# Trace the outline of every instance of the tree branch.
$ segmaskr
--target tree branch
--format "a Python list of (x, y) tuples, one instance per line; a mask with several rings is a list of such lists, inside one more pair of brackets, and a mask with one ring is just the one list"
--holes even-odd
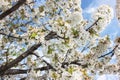
[(82, 53), (89, 48), (90, 48), (90, 44), (89, 43), (85, 45), (81, 51), (81, 53)]
[[(45, 60), (43, 58), (42, 62), (46, 63), (48, 65), (49, 69), (54, 69), (52, 70), (57, 71), (52, 65)], [(38, 56), (38, 55), (34, 53), (33, 55), (34, 55), (38, 58), (40, 58), (40, 56)]]
[(63, 62), (61, 67), (64, 68), (66, 67), (64, 66), (69, 66), (70, 64), (74, 64), (79, 66), (83, 66), (81, 67), (85, 68), (89, 65), (87, 64), (82, 64), (78, 61), (80, 60), (73, 60), (75, 61), (67, 62)]
[(97, 24), (97, 22), (102, 18), (99, 17), (90, 27), (85, 30), (88, 31), (96, 24)]
[(17, 37), (10, 35), (0, 32), (0, 35), (3, 35), (8, 37), (9, 39), (9, 37), (17, 39), (21, 39), (20, 40), (23, 38)]
[[(7, 70), (4, 74), (5, 75), (12, 75), (21, 74), (25, 74), (32, 69), (11, 69)], [(39, 69), (40, 71), (52, 69), (48, 66), (43, 66), (45, 67), (42, 67), (34, 69), (34, 70), (38, 71)]]
[(73, 49), (68, 49), (67, 53), (66, 54), (63, 62), (65, 62), (67, 59), (68, 55), (71, 51)]
[(112, 53), (113, 56), (114, 54), (115, 49), (120, 45), (116, 45), (113, 50), (106, 54), (102, 55), (99, 57), (97, 58), (101, 58), (106, 56)]
[[(10, 69), (6, 71), (5, 70), (4, 75), (12, 75), (21, 74), (25, 74), (32, 69)], [(48, 65), (46, 66), (34, 69), (36, 71), (40, 70), (41, 71), (52, 69), (54, 68), (50, 67), (50, 65)]]
[[(6, 71), (5, 70), (4, 75), (12, 75), (21, 74), (25, 74), (32, 69), (10, 69)], [(81, 67), (85, 68), (89, 65), (85, 64), (83, 64), (79, 63), (79, 60), (73, 60), (75, 61), (67, 62), (63, 62), (61, 67), (64, 68), (66, 67), (64, 66), (70, 66), (68, 65), (74, 64), (79, 66), (83, 66)], [(47, 66), (42, 67), (34, 69), (34, 70), (38, 71), (39, 69), (40, 71), (49, 70), (51, 69), (55, 71), (57, 70), (52, 67), (51, 66), (50, 64), (45, 62), (47, 65)]]
[(3, 76), (5, 71), (6, 71), (17, 64), (22, 60), (28, 56), (28, 55), (33, 54), (34, 51), (40, 46), (41, 46), (41, 43), (39, 43), (32, 46), (32, 47), (25, 52), (23, 53), (15, 59), (12, 61), (5, 65), (0, 66), (0, 77), (2, 74)]
[(55, 71), (57, 71), (52, 65), (47, 62), (48, 61), (43, 60), (43, 62), (45, 62), (49, 67), (47, 68), (52, 69)]
[(10, 14), (15, 11), (27, 1), (25, 0), (19, 0), (16, 5), (15, 5), (1, 14), (0, 16), (0, 20), (1, 20)]
[(49, 40), (57, 38), (66, 39), (66, 38), (59, 36), (56, 32), (50, 31), (50, 33), (47, 33), (49, 34), (45, 36), (45, 40)]

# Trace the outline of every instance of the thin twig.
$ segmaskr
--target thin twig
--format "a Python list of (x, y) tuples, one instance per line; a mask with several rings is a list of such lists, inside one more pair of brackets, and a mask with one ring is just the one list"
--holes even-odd
[(57, 38), (58, 40), (58, 38), (63, 39), (67, 39), (65, 38), (60, 36), (55, 32), (51, 31), (48, 33), (49, 34), (45, 36), (45, 40), (49, 40)]
[(19, 56), (15, 59), (10, 62), (6, 65), (2, 64), (4, 65), (0, 66), (0, 77), (2, 74), (3, 76), (5, 71), (6, 71), (17, 64), (25, 58), (30, 55), (33, 54), (33, 53), (36, 49), (42, 45), (43, 44), (39, 43), (34, 45), (33, 46)]
[[(45, 60), (41, 60), (48, 65), (50, 69), (54, 69), (52, 70), (57, 71), (52, 65)], [(34, 55), (38, 58), (40, 58), (40, 56), (34, 53), (32, 54)]]
[[(4, 74), (5, 75), (12, 75), (21, 74), (25, 74), (32, 69), (11, 69), (7, 70)], [(43, 71), (44, 70), (49, 70), (51, 68), (49, 66), (45, 66), (43, 67), (42, 67), (34, 69), (34, 70), (38, 71), (37, 70)]]
[(70, 53), (72, 49), (69, 49), (66, 54), (63, 62), (65, 62), (67, 58), (69, 53)]
[[(12, 75), (21, 74), (25, 74), (32, 69), (10, 69), (6, 71), (5, 71), (4, 75)], [(88, 64), (82, 64), (81, 65), (80, 60), (73, 60), (75, 61), (67, 62), (62, 63), (62, 66), (60, 67), (65, 68), (65, 66), (68, 66), (72, 64), (79, 65), (77, 66), (82, 66), (84, 68), (88, 67)], [(51, 69), (55, 71), (57, 70), (55, 69), (50, 65), (52, 64), (50, 64), (44, 60), (44, 61), (47, 65), (48, 66), (44, 66), (39, 68), (33, 69), (36, 71), (41, 70), (39, 71), (49, 70)]]
[(85, 45), (81, 51), (81, 54), (83, 52), (90, 47), (89, 43), (86, 45)]
[(73, 60), (75, 61), (67, 62), (63, 62), (61, 67), (64, 68), (66, 67), (64, 66), (69, 66), (70, 64), (74, 64), (79, 66), (83, 66), (81, 67), (85, 68), (89, 66), (86, 64), (82, 64), (81, 65), (80, 60)]
[(3, 35), (8, 37), (9, 39), (9, 37), (17, 39), (21, 39), (20, 40), (23, 38), (17, 37), (10, 35), (0, 32), (0, 35)]
[(102, 55), (99, 57), (97, 58), (102, 58), (112, 53), (113, 56), (114, 54), (115, 49), (120, 45), (116, 45), (113, 50), (109, 52), (106, 54)]
[(1, 20), (10, 14), (15, 11), (27, 1), (25, 0), (19, 0), (16, 5), (15, 5), (1, 14), (0, 16), (0, 20)]
[(93, 27), (93, 26), (97, 24), (97, 22), (102, 18), (99, 17), (90, 27), (85, 30), (88, 31)]
[(48, 61), (43, 60), (43, 62), (44, 62), (50, 67), (48, 68), (55, 70), (53, 71), (57, 71), (52, 65), (47, 62)]

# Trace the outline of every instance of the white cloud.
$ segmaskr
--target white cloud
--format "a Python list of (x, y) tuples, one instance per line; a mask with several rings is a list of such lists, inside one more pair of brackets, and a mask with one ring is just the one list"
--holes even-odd
[(113, 75), (109, 74), (110, 75), (103, 75), (97, 78), (99, 79), (96, 80), (119, 80), (119, 77), (117, 75)]
[(93, 1), (87, 8), (83, 10), (83, 13), (91, 13), (99, 6), (103, 4), (105, 4), (109, 5), (114, 8), (115, 8), (116, 2), (116, 0), (93, 0)]
[(96, 10), (95, 9), (94, 7), (89, 8), (91, 7), (88, 8), (83, 11), (86, 13), (92, 13)]

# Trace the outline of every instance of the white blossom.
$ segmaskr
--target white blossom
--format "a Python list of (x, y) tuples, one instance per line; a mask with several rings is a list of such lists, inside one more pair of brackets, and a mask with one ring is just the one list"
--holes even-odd
[[(120, 62), (120, 53), (119, 46), (114, 50), (116, 57), (118, 63), (114, 65), (110, 65), (108, 64), (111, 58), (110, 56), (106, 56), (101, 59), (97, 58), (99, 57), (103, 54), (106, 53), (111, 44), (108, 36), (103, 38), (102, 37), (97, 35), (100, 32), (110, 23), (113, 17), (113, 10), (107, 5), (103, 5), (98, 8), (94, 13), (93, 15), (93, 19), (94, 21), (99, 20), (89, 29), (93, 30), (93, 33), (85, 29), (87, 25), (88, 21), (83, 19), (81, 5), (81, 0), (46, 0), (44, 1), (46, 2), (41, 5), (36, 5), (37, 3), (32, 1), (35, 1), (33, 0), (27, 0), (27, 4), (30, 4), (28, 5), (23, 5), (17, 10), (12, 14), (3, 20), (1, 20), (0, 28), (0, 32), (5, 32), (6, 35), (0, 35), (0, 47), (2, 51), (0, 51), (0, 53), (4, 53), (5, 54), (0, 54), (0, 59), (3, 64), (5, 64), (7, 60), (7, 56), (9, 60), (8, 62), (14, 59), (20, 55), (23, 54), (23, 59), (24, 57), (24, 53), (28, 55), (24, 60), (25, 60), (25, 65), (24, 66), (25, 70), (27, 66), (27, 68), (32, 69), (31, 70), (27, 72), (26, 80), (41, 80), (43, 77), (47, 79), (64, 80), (94, 80), (92, 79), (91, 79), (94, 75), (102, 73), (118, 73)], [(33, 46), (32, 49), (36, 49), (34, 52), (28, 49), (32, 46), (32, 45), (41, 42), (42, 45), (37, 49)], [(43, 67), (43, 68), (47, 69), (45, 66), (48, 66), (48, 69), (49, 70), (43, 71), (34, 70), (34, 69)], [(6, 8), (4, 4), (10, 5), (12, 5), (11, 3), (5, 3), (8, 1), (2, 1), (3, 5), (4, 5), (3, 8)], [(9, 35), (11, 34), (13, 36), (19, 37), (19, 35), (22, 39), (11, 38)], [(116, 45), (120, 44), (119, 39), (118, 37), (115, 41), (115, 45)], [(19, 64), (14, 68), (22, 68), (20, 64)], [(84, 52), (81, 51), (82, 47), (84, 49), (85, 46), (86, 48)], [(37, 55), (29, 55), (29, 54), (28, 52), (33, 53)], [(9, 77), (12, 79), (16, 78), (16, 76)], [(49, 69), (53, 67), (56, 71)], [(22, 30), (23, 28), (24, 26), (26, 30)], [(52, 32), (52, 36), (48, 34)], [(35, 0), (39, 2), (41, 0)], [(28, 24), (24, 24), (27, 22), (28, 20)], [(9, 46), (7, 46), (11, 43), (13, 43)], [(47, 62), (43, 62), (44, 59)], [(48, 39), (45, 37), (49, 36)], [(8, 79), (8, 77), (5, 78)]]
[(40, 71), (37, 71), (37, 72), (32, 68), (30, 72), (27, 73), (27, 77), (26, 80), (41, 80), (39, 79), (40, 73)]
[(76, 26), (76, 25), (80, 24), (83, 19), (82, 14), (82, 12), (76, 11), (72, 13), (68, 16), (67, 21), (70, 25), (72, 27)]
[[(105, 26), (107, 26), (110, 23), (114, 16), (113, 9), (111, 7), (107, 5), (101, 5), (100, 7), (98, 7), (98, 9), (94, 12), (93, 17), (94, 20), (96, 21), (98, 19), (100, 20), (97, 22), (97, 25), (94, 26), (96, 31), (99, 31), (100, 30), (100, 31), (102, 30), (105, 29)], [(100, 19), (99, 18), (100, 18)]]
[(78, 70), (79, 71), (74, 71), (71, 78), (69, 79), (72, 80), (83, 80), (83, 79), (82, 75), (83, 77), (82, 73)]

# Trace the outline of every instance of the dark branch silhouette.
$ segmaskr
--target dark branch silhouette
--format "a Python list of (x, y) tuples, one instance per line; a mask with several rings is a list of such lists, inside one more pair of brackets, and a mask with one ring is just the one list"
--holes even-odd
[(99, 57), (97, 58), (102, 58), (110, 54), (112, 54), (113, 57), (115, 49), (120, 45), (116, 45), (113, 50), (106, 54), (102, 55)]
[(88, 66), (87, 64), (82, 64), (81, 65), (80, 60), (73, 60), (75, 61), (67, 62), (63, 62), (61, 67), (64, 68), (67, 66), (71, 65), (72, 64), (79, 65), (77, 66), (82, 66), (84, 68)]
[(58, 38), (65, 39), (67, 38), (65, 38), (60, 36), (55, 32), (51, 31), (48, 33), (49, 34), (45, 36), (45, 40), (49, 40), (57, 38), (58, 40)]
[[(33, 45), (31, 48), (27, 50), (27, 51), (21, 54), (20, 56), (17, 57), (17, 58), (10, 62), (5, 65), (0, 66), (0, 76), (5, 75), (5, 74), (25, 73), (26, 71), (28, 71), (27, 69), (26, 71), (23, 70), (18, 70), (18, 71), (17, 70), (13, 70), (12, 72), (10, 68), (14, 67), (15, 65), (18, 64), (19, 62), (22, 61), (23, 59), (32, 54), (34, 55), (35, 53), (34, 52), (39, 46), (41, 46), (41, 43)], [(53, 66), (45, 61), (42, 61), (45, 62), (47, 65), (46, 67), (43, 67), (41, 70), (43, 69), (43, 70), (49, 70), (49, 69), (53, 69), (55, 71), (57, 70), (55, 68), (54, 69)], [(51, 37), (47, 36), (45, 38), (47, 38), (47, 40), (51, 39)], [(57, 34), (58, 33), (51, 32), (58, 36), (57, 37), (61, 38)], [(62, 63), (64, 65), (68, 64), (68, 62), (67, 63), (65, 62), (65, 63)], [(71, 62), (70, 64), (74, 64), (75, 62)], [(49, 33), (50, 35), (51, 33)], [(78, 65), (78, 62), (77, 65)], [(48, 37), (48, 38), (47, 37)], [(63, 66), (62, 67), (63, 67)]]
[(42, 61), (45, 62), (48, 66), (49, 69), (54, 69), (52, 70), (57, 71), (51, 64), (44, 60)]
[[(21, 74), (25, 74), (32, 69), (11, 69), (7, 70), (4, 74), (5, 75), (12, 75)], [(43, 66), (45, 67), (42, 67), (34, 69), (34, 70), (38, 71), (39, 69), (40, 71), (52, 69), (52, 68), (48, 66)]]
[(0, 32), (0, 35), (3, 35), (8, 37), (9, 39), (9, 37), (17, 39), (21, 39), (20, 40), (23, 38), (17, 37), (10, 35)]
[[(26, 74), (27, 72), (31, 70), (32, 69), (9, 69), (3, 73), (5, 74), (3, 75), (11, 75), (22, 74)], [(80, 60), (73, 60), (75, 61), (67, 62), (63, 62), (61, 67), (64, 68), (67, 66), (71, 65), (72, 64), (78, 65), (79, 66), (83, 66), (81, 67), (85, 68), (89, 66), (86, 64), (82, 64), (78, 61)], [(51, 64), (50, 64), (45, 61), (44, 61), (47, 65), (48, 66), (44, 66), (39, 68), (33, 69), (36, 71), (40, 70), (41, 71), (50, 70), (51, 69), (55, 71), (58, 71), (56, 69), (51, 66)]]
[(5, 65), (0, 66), (0, 76), (3, 75), (5, 74), (3, 73), (13, 67), (25, 58), (30, 55), (33, 54), (33, 53), (37, 48), (41, 46), (41, 43), (36, 44), (34, 45), (25, 52), (23, 53), (15, 59), (7, 64)]
[(1, 20), (10, 14), (15, 11), (27, 1), (25, 0), (19, 0), (16, 5), (15, 5), (1, 14), (0, 16), (0, 20)]
[(93, 26), (97, 24), (97, 22), (102, 18), (99, 17), (90, 27), (85, 30), (88, 31), (93, 27)]
[(66, 54), (63, 62), (65, 62), (67, 60), (68, 56), (68, 55), (71, 51), (73, 49), (69, 49)]

